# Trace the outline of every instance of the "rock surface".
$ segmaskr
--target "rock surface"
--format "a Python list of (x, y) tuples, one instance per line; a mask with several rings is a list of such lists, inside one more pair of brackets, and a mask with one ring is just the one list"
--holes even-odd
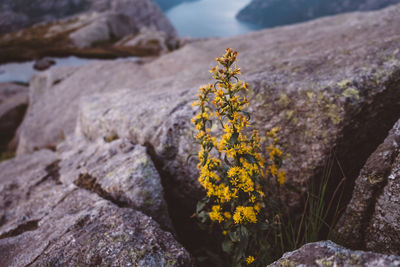
[[(144, 28), (141, 32), (135, 35), (126, 36), (121, 40), (117, 42), (114, 46), (119, 47), (128, 47), (132, 48), (136, 50), (147, 50), (145, 49), (151, 50), (150, 54), (159, 55), (165, 54), (170, 51), (169, 47), (179, 46), (179, 44), (174, 45), (170, 39), (164, 32), (145, 29)], [(178, 42), (176, 38), (174, 42)]]
[(50, 67), (56, 63), (53, 59), (45, 58), (43, 58), (36, 61), (35, 62), (33, 68), (40, 71), (46, 70), (50, 68)]
[(306, 244), (296, 251), (285, 253), (282, 258), (270, 265), (271, 267), (286, 266), (290, 267), (301, 266), (359, 266), (394, 267), (400, 265), (400, 256), (389, 255), (360, 251), (353, 251), (340, 246), (330, 241), (321, 241), (319, 242)]
[(383, 253), (400, 254), (400, 168), (400, 119), (395, 125), (385, 140), (368, 159), (359, 176), (356, 181), (351, 201), (347, 207), (345, 212), (340, 219), (336, 227), (339, 242), (353, 248), (370, 250)]
[[(118, 140), (105, 145), (99, 141), (86, 147), (76, 147), (77, 151), (68, 150), (60, 152), (69, 145), (65, 142), (56, 154), (47, 149), (0, 163), (0, 247), (1, 251), (0, 260), (2, 266), (19, 266), (23, 265), (42, 266), (56, 265), (69, 266), (83, 265), (88, 266), (192, 266), (189, 254), (175, 239), (171, 233), (163, 231), (154, 220), (138, 210), (143, 210), (151, 215), (153, 210), (160, 212), (154, 218), (167, 216), (158, 175), (142, 148)], [(147, 190), (148, 194), (141, 194), (143, 188)], [(162, 219), (165, 227), (169, 220)], [(102, 175), (99, 179), (93, 175)]]
[(0, 83), (0, 154), (3, 152), (10, 153), (15, 152), (16, 148), (16, 144), (10, 144), (16, 133), (17, 129), (21, 123), (25, 114), (27, 108), (28, 102), (28, 90), (27, 86), (20, 85), (9, 83)]
[(59, 163), (60, 181), (66, 184), (73, 183), (80, 187), (96, 193), (105, 198), (121, 206), (133, 208), (142, 212), (153, 218), (165, 229), (172, 231), (173, 227), (169, 216), (160, 177), (152, 162), (151, 158), (147, 155), (146, 148), (139, 145), (134, 146), (129, 141), (120, 139), (115, 141), (108, 139), (106, 143), (104, 140), (98, 140), (91, 144), (75, 140), (66, 142), (56, 149), (58, 152), (63, 151), (60, 156), (61, 162)]
[(297, 23), (325, 16), (333, 15), (346, 12), (361, 11), (366, 11), (384, 8), (387, 6), (399, 3), (399, 0), (356, 0), (348, 1), (344, 0), (332, 1), (318, 1), (318, 2), (307, 0), (253, 0), (237, 14), (237, 18), (243, 21), (257, 24), (266, 27), (272, 27)]

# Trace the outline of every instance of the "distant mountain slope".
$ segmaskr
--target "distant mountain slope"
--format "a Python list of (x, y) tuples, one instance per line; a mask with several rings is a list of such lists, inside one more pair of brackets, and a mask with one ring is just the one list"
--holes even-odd
[(163, 21), (160, 25), (156, 25), (156, 28), (170, 32), (174, 31), (172, 25), (165, 19), (159, 7), (150, 0), (0, 0), (0, 34), (14, 31), (41, 22), (46, 22), (85, 12), (89, 11), (108, 12), (108, 11), (126, 14), (131, 19), (137, 21), (143, 21), (143, 25), (152, 26), (151, 20), (158, 20)]
[(253, 0), (252, 2), (238, 13), (237, 18), (242, 21), (254, 23), (266, 27), (271, 27), (301, 22), (324, 16), (354, 11), (363, 11), (379, 9), (395, 3), (400, 3), (400, 0), (326, 0)]
[(197, 0), (152, 0), (157, 4), (158, 4), (163, 11), (165, 11), (172, 8), (173, 7), (180, 4), (184, 2), (190, 2), (199, 1)]

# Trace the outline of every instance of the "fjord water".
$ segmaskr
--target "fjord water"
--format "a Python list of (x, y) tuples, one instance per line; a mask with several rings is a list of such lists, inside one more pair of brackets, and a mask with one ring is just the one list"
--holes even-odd
[(186, 2), (174, 7), (166, 12), (166, 15), (177, 30), (180, 36), (199, 37), (223, 37), (236, 35), (248, 32), (254, 30), (260, 29), (261, 27), (253, 24), (240, 22), (236, 18), (236, 14), (252, 0), (199, 0), (194, 2)]
[[(27, 61), (29, 62), (13, 63), (9, 63), (0, 65), (0, 82), (18, 82), (29, 83), (31, 77), (35, 74), (40, 72), (33, 68), (34, 61)], [(73, 66), (79, 66), (93, 62), (98, 61), (97, 59), (91, 59), (81, 58), (73, 56), (63, 58), (50, 58), (56, 62), (56, 66), (62, 66), (66, 67)], [(127, 58), (121, 58), (116, 60), (137, 60), (137, 57), (129, 57)]]

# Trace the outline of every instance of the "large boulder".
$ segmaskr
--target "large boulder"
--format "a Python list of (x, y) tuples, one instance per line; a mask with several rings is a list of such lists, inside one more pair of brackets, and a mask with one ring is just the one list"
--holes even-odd
[(266, 27), (271, 27), (297, 23), (325, 16), (333, 15), (346, 12), (375, 10), (383, 8), (387, 6), (399, 3), (399, 0), (356, 0), (348, 1), (344, 0), (330, 1), (289, 0), (253, 0), (237, 14), (237, 18), (243, 21), (257, 24)]
[(400, 265), (400, 256), (379, 254), (377, 253), (350, 250), (340, 246), (330, 241), (319, 241), (321, 242), (310, 243), (303, 246), (297, 250), (285, 253), (282, 258), (267, 266), (276, 267), (286, 266), (290, 267), (301, 266), (359, 266), (394, 267)]
[[(64, 143), (59, 149), (59, 153), (43, 150), (0, 163), (0, 203), (1, 207), (0, 220), (0, 261), (2, 266), (19, 266), (23, 265), (42, 266), (56, 265), (69, 266), (83, 265), (88, 266), (191, 266), (191, 260), (187, 251), (177, 242), (172, 234), (163, 230), (171, 228), (158, 175), (144, 149), (121, 140), (105, 144), (99, 141), (86, 147), (75, 139), (74, 144), (75, 151), (68, 148), (71, 143)], [(161, 221), (162, 228), (153, 219)], [(139, 211), (149, 214), (152, 218)]]
[(400, 145), (400, 119), (394, 126), (385, 140), (368, 159), (356, 181), (351, 200), (344, 213), (341, 217), (336, 228), (338, 242), (350, 247), (360, 249), (366, 249), (383, 253), (400, 254)]

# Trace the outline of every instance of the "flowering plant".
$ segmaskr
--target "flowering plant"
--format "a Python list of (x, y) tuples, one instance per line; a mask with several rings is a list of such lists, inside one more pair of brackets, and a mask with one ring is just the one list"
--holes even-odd
[(244, 110), (250, 104), (245, 94), (248, 90), (248, 84), (239, 80), (237, 76), (241, 74), (240, 69), (235, 65), (238, 53), (228, 48), (223, 56), (216, 59), (219, 64), (210, 70), (216, 82), (200, 88), (198, 99), (192, 105), (199, 107), (199, 113), (192, 119), (197, 131), (195, 138), (201, 143), (201, 148), (198, 154), (198, 167), (200, 174), (198, 180), (206, 192), (206, 197), (198, 203), (196, 213), (202, 223), (209, 221), (218, 225), (223, 236), (222, 248), (229, 256), (229, 266), (237, 266), (261, 263), (260, 256), (265, 248), (263, 232), (268, 228), (265, 218), (266, 199), (265, 190), (271, 178), (281, 184), (285, 182), (285, 172), (280, 170), (282, 152), (276, 145), (278, 128), (274, 128), (266, 135), (274, 141), (267, 148), (270, 157), (266, 160), (262, 157), (259, 134), (256, 130), (250, 133), (250, 114)]

